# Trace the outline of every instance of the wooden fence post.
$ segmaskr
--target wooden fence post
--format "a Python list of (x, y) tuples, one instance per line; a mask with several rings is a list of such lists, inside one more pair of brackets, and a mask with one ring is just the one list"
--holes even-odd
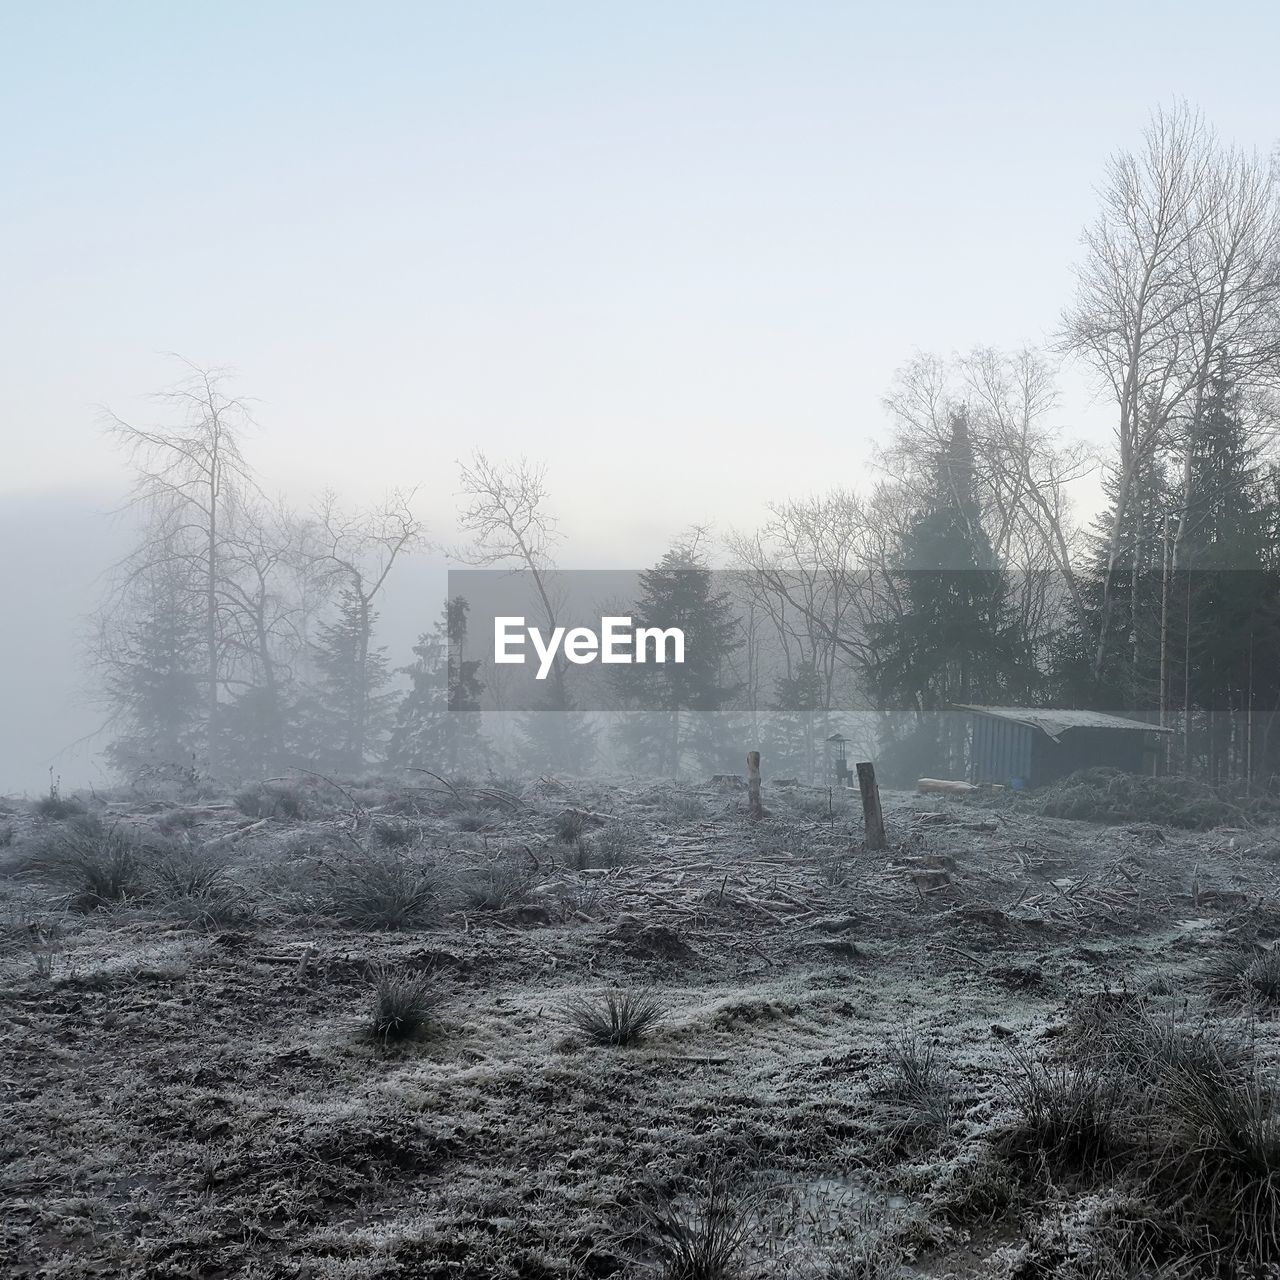
[(864, 817), (866, 849), (871, 850), (885, 850), (887, 846), (883, 818), (873, 764), (869, 762), (858, 762), (856, 768)]
[(759, 819), (763, 817), (763, 808), (761, 794), (760, 751), (752, 751), (747, 754), (749, 816), (754, 819)]

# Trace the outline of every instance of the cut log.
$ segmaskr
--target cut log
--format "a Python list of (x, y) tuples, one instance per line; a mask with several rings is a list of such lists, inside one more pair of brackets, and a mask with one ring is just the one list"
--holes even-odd
[(963, 781), (926, 778), (920, 778), (917, 784), (917, 792), (924, 794), (967, 794), (980, 790), (977, 786)]
[(864, 819), (866, 849), (875, 851), (884, 850), (887, 846), (878, 788), (875, 777), (874, 765), (869, 762), (858, 762), (856, 768)]

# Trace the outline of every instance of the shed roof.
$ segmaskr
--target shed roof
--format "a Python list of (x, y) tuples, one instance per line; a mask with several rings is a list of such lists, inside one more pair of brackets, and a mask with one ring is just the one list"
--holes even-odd
[(1088, 710), (954, 704), (957, 709), (1023, 724), (1040, 729), (1056, 742), (1067, 730), (1090, 728), (1133, 732), (1138, 731), (1161, 733), (1171, 733), (1172, 729), (1133, 719)]

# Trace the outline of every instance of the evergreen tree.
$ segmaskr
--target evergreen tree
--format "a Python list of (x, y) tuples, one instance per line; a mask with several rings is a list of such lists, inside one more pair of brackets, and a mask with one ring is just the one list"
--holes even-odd
[[(1064, 705), (1116, 710), (1155, 709), (1159, 704), (1159, 663), (1167, 521), (1171, 525), (1177, 508), (1162, 458), (1152, 457), (1136, 469), (1119, 526), (1116, 561), (1110, 572), (1112, 608), (1110, 633), (1117, 641), (1108, 647), (1100, 673), (1093, 668), (1108, 573), (1108, 547), (1114, 517), (1104, 511), (1088, 533), (1089, 567), (1082, 576), (1083, 618), (1075, 619), (1054, 638), (1050, 663), (1051, 698)], [(1118, 479), (1110, 475), (1102, 486), (1111, 508), (1117, 503)]]
[(415, 661), (402, 670), (411, 678), (411, 687), (400, 703), (390, 743), (389, 760), (395, 765), (423, 767), (448, 775), (485, 766), (490, 754), (481, 730), (480, 709), (483, 686), (478, 674), (481, 662), (465, 658), (468, 604), (461, 595), (448, 600), (432, 633), (423, 635), (414, 647)]
[(394, 699), (385, 692), (390, 676), (384, 650), (369, 643), (377, 616), (355, 590), (345, 586), (339, 595), (337, 618), (321, 626), (319, 639), (313, 646), (312, 657), (319, 677), (310, 700), (308, 733), (315, 745), (311, 756), (321, 767), (349, 776), (356, 775), (365, 767), (367, 746), (377, 743), (387, 726)]
[(635, 627), (680, 628), (685, 636), (684, 663), (637, 662), (612, 668), (612, 679), (624, 716), (617, 732), (621, 751), (636, 768), (677, 778), (690, 762), (723, 766), (732, 758), (734, 740), (741, 745), (724, 712), (739, 688), (725, 677), (728, 659), (739, 643), (738, 625), (728, 593), (715, 590), (712, 572), (694, 549), (683, 545), (666, 552), (657, 566), (640, 575), (641, 595), (631, 610)]
[(204, 746), (204, 700), (199, 655), (200, 618), (197, 598), (180, 563), (165, 560), (134, 580), (138, 593), (132, 620), (111, 647), (105, 674), (106, 692), (122, 717), (121, 731), (105, 752), (112, 766), (130, 778), (163, 775), (189, 769)]
[(1178, 596), (1174, 630), (1177, 683), (1169, 702), (1181, 711), (1185, 743), (1196, 719), (1201, 723), (1200, 750), (1183, 767), (1201, 769), (1216, 780), (1242, 772), (1252, 751), (1244, 739), (1240, 720), (1247, 720), (1250, 707), (1275, 705), (1280, 684), (1276, 662), (1278, 651), (1277, 618), (1280, 613), (1276, 577), (1265, 568), (1272, 515), (1266, 510), (1259, 457), (1242, 398), (1225, 373), (1226, 361), (1220, 359), (1195, 428), (1184, 500), (1186, 524), (1179, 550)]
[(962, 409), (952, 415), (950, 444), (938, 459), (931, 488), (919, 514), (909, 526), (899, 549), (900, 567), (893, 574), (901, 602), (900, 613), (873, 624), (869, 633), (875, 658), (871, 684), (880, 712), (907, 709), (914, 713), (905, 736), (887, 744), (882, 757), (890, 774), (908, 776), (924, 771), (958, 771), (962, 765), (963, 742), (957, 717), (945, 714), (955, 703), (995, 703), (1028, 696), (1034, 677), (1027, 648), (1010, 605), (1008, 585), (983, 525), (981, 511), (973, 491), (973, 455), (966, 414)]
[(802, 778), (811, 783), (820, 781), (825, 765), (825, 740), (831, 734), (830, 718), (824, 706), (825, 681), (811, 660), (801, 659), (791, 674), (777, 677), (774, 684), (774, 694), (769, 708), (767, 738), (763, 745), (772, 773)]

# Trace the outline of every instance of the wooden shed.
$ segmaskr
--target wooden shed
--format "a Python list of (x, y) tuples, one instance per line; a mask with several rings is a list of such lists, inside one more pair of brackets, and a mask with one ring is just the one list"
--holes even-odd
[(1079, 769), (1105, 765), (1135, 773), (1149, 771), (1155, 740), (1153, 735), (1166, 734), (1173, 730), (1137, 720), (1101, 712), (1067, 709), (991, 706), (957, 704), (955, 710), (969, 712), (972, 728), (969, 757), (969, 775), (972, 782), (1027, 787), (1042, 786)]

